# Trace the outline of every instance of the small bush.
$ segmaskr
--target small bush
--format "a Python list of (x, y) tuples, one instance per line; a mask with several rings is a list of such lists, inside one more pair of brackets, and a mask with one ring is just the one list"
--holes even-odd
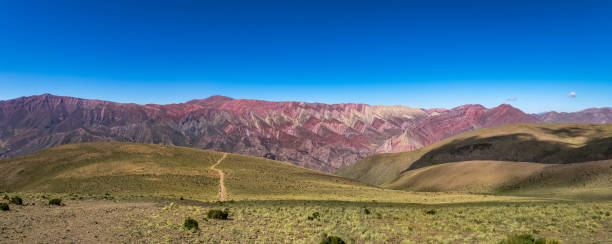
[(346, 242), (339, 237), (335, 236), (325, 236), (320, 243), (321, 244), (346, 244)]
[(208, 215), (207, 213), (208, 218), (213, 219), (220, 219), (225, 220), (227, 219), (229, 214), (227, 210), (209, 210)]
[(431, 215), (435, 215), (436, 214), (436, 210), (432, 209), (433, 210), (429, 210), (424, 213)]
[(199, 229), (197, 221), (191, 218), (187, 218), (184, 223), (184, 228), (188, 230), (197, 231)]
[(48, 202), (49, 205), (54, 205), (61, 206), (62, 203), (60, 202), (63, 200), (57, 198), (49, 200), (49, 204)]
[(9, 202), (12, 204), (18, 205), (22, 205), (23, 204), (23, 200), (18, 196), (13, 196), (10, 200)]
[(312, 215), (307, 217), (308, 220), (312, 220), (317, 219), (320, 217), (320, 213), (318, 212), (314, 212)]
[(371, 214), (371, 211), (367, 208), (364, 207), (364, 213), (367, 215)]
[(0, 210), (4, 211), (8, 211), (9, 209), (9, 204), (5, 203), (0, 203)]
[(529, 234), (524, 234), (520, 235), (510, 235), (505, 239), (500, 242), (500, 244), (559, 244), (559, 241), (546, 239), (544, 238), (535, 238), (533, 235)]

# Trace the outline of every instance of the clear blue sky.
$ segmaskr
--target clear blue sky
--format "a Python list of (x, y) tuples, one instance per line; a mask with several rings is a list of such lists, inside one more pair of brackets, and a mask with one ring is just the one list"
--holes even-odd
[[(351, 102), (374, 104), (397, 104), (415, 107), (452, 107), (469, 103), (478, 103), (489, 107), (509, 103), (528, 112), (559, 111), (575, 111), (590, 107), (612, 106), (612, 1), (501, 1), (226, 1), (16, 1), (0, 0), (0, 100), (45, 93), (136, 103), (176, 103), (217, 94), (238, 98), (336, 103)], [(566, 96), (575, 91), (575, 97)]]

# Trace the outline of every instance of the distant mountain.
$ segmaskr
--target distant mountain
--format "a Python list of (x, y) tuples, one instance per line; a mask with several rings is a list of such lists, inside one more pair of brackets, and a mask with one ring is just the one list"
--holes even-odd
[[(273, 102), (257, 100), (237, 99), (219, 96), (177, 104), (162, 105), (150, 104), (145, 105), (118, 103), (45, 94), (37, 96), (25, 97), (0, 102), (0, 158), (19, 156), (53, 146), (77, 142), (106, 141), (116, 141), (174, 145), (217, 150), (263, 157), (290, 162), (305, 167), (330, 172), (353, 163), (360, 159), (377, 152), (394, 152), (416, 149), (454, 135), (475, 129), (516, 122), (539, 122), (542, 115), (529, 115), (507, 104), (489, 109), (479, 105), (467, 105), (451, 109), (422, 109), (399, 106), (375, 106), (363, 104), (330, 104), (295, 102)], [(603, 111), (609, 117), (611, 113), (609, 109)], [(554, 121), (561, 122), (570, 115)]]
[(608, 108), (591, 108), (576, 112), (571, 113), (567, 113), (563, 112), (561, 113), (552, 111), (536, 115), (537, 119), (542, 122), (547, 123), (582, 123), (603, 124), (612, 123), (612, 108), (606, 107)]
[(56, 96), (46, 94), (0, 102), (0, 157), (4, 158), (22, 155), (53, 146), (77, 142), (104, 141), (117, 141), (175, 145), (218, 150), (264, 157), (291, 162), (308, 168), (329, 171), (348, 165), (372, 153), (386, 140), (417, 124), (429, 115), (423, 110), (399, 106), (373, 106), (361, 104), (329, 104), (294, 102), (274, 102), (238, 99), (216, 96), (181, 104), (159, 105), (151, 104), (145, 105), (129, 104)]

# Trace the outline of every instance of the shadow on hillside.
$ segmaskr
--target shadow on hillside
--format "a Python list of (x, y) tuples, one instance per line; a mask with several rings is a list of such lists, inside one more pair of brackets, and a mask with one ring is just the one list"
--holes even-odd
[[(568, 127), (564, 128), (558, 129), (542, 128), (538, 128), (547, 134), (551, 134), (564, 138), (577, 137), (586, 135), (589, 130), (587, 129), (582, 128), (578, 127)], [(602, 130), (598, 129), (598, 132)]]
[[(612, 137), (599, 138), (588, 140), (584, 146), (576, 147), (568, 143), (552, 141), (545, 141), (539, 140), (531, 134), (523, 133), (512, 134), (485, 138), (471, 137), (450, 142), (438, 148), (428, 152), (416, 161), (407, 169), (401, 172), (402, 173), (411, 170), (438, 164), (463, 161), (478, 160), (512, 161), (521, 162), (532, 162), (556, 164), (583, 162), (610, 159), (612, 159)], [(586, 132), (579, 128), (566, 128), (562, 129), (549, 131), (550, 133), (560, 135), (581, 135)]]
[(527, 198), (523, 201), (494, 201), (495, 195), (490, 195), (491, 201), (471, 202), (439, 203), (405, 203), (389, 202), (367, 201), (351, 201), (329, 200), (247, 200), (220, 202), (203, 202), (195, 200), (173, 201), (161, 200), (160, 206), (165, 206), (171, 202), (173, 202), (178, 205), (191, 206), (210, 207), (227, 208), (225, 207), (258, 206), (291, 207), (305, 206), (310, 207), (315, 206), (336, 207), (340, 208), (347, 207), (376, 207), (399, 208), (412, 208), (453, 207), (478, 207), (501, 206), (519, 206), (539, 204), (570, 203), (575, 202), (575, 200), (561, 199), (549, 198), (551, 199), (541, 198), (537, 198), (537, 202)]

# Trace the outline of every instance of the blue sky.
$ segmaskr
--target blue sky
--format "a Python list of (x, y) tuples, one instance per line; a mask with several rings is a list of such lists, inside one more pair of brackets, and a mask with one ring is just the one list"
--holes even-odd
[[(470, 103), (478, 103), (490, 107), (506, 102), (531, 113), (553, 110), (575, 111), (591, 107), (608, 107), (612, 105), (612, 1), (306, 1), (86, 1), (0, 1), (0, 100), (45, 93), (136, 103), (176, 103), (217, 94), (233, 97), (284, 101), (291, 100), (331, 103), (347, 102), (411, 106), (425, 108), (444, 107), (448, 108)], [(574, 98), (566, 95), (575, 91)]]

